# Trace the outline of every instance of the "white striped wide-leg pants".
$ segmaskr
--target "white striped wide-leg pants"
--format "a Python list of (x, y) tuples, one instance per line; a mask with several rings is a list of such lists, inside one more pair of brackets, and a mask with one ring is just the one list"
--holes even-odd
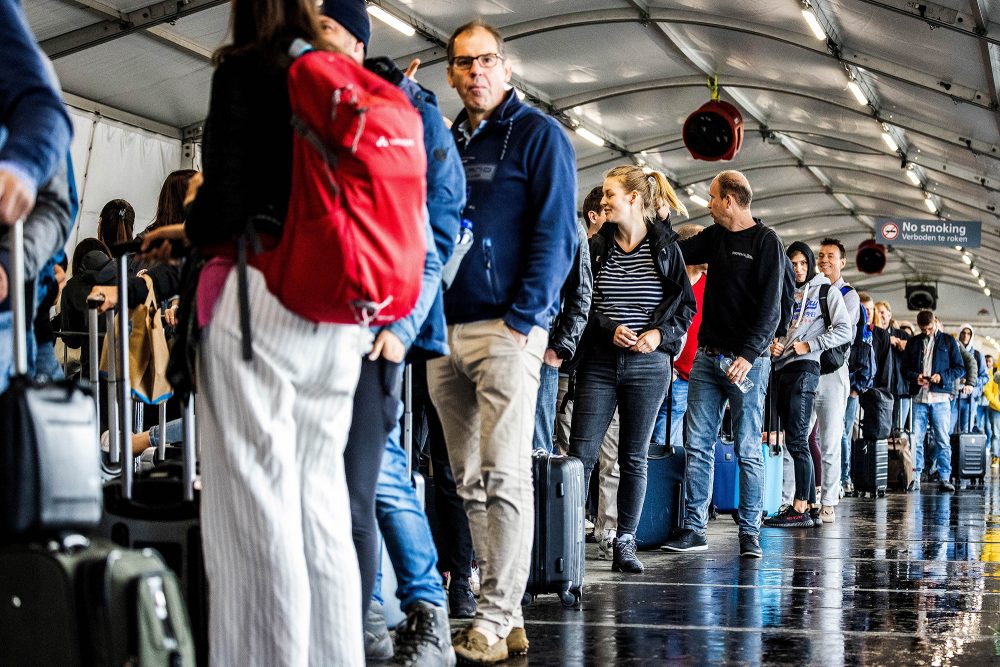
[(364, 665), (359, 568), (353, 543), (343, 455), (351, 419), (353, 396), (358, 380), (363, 347), (371, 334), (356, 325), (313, 324), (288, 311), (267, 289), (262, 274), (249, 267), (249, 290), (254, 356), (250, 363), (242, 359), (236, 270), (231, 271), (210, 324), (205, 328), (199, 355), (199, 413), (203, 490), (201, 512), (206, 570), (210, 588), (210, 663), (217, 666), (247, 667), (252, 665), (316, 667)]

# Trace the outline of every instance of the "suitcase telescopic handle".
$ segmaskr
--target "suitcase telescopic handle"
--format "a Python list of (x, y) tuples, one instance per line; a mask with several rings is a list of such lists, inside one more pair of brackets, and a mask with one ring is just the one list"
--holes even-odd
[(403, 389), (404, 410), (403, 431), (403, 443), (406, 459), (407, 479), (411, 478), (412, 472), (413, 426), (412, 399), (412, 367), (409, 363), (404, 366)]
[(27, 356), (27, 321), (25, 297), (25, 277), (24, 256), (23, 219), (19, 219), (13, 225), (10, 232), (12, 241), (11, 246), (11, 275), (8, 283), (12, 310), (14, 365), (15, 374), (23, 376), (27, 374), (28, 369)]
[(116, 344), (115, 355), (117, 359), (118, 427), (119, 443), (121, 459), (122, 497), (126, 500), (132, 499), (133, 473), (134, 464), (131, 448), (132, 422), (130, 373), (129, 368), (129, 327), (130, 323), (128, 313), (128, 254), (122, 254), (117, 259), (118, 304), (117, 309), (118, 314), (115, 340)]

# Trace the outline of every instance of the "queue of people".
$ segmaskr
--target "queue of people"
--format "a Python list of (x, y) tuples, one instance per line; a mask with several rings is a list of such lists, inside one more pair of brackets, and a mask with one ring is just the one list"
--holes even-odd
[[(898, 428), (912, 416), (916, 491), (932, 460), (941, 490), (952, 491), (949, 433), (967, 423), (992, 434), (993, 464), (1000, 460), (1000, 374), (973, 346), (974, 329), (964, 324), (956, 339), (942, 332), (931, 311), (918, 312), (915, 330), (893, 319), (891, 308), (845, 283), (846, 248), (836, 238), (787, 244), (751, 211), (754, 191), (744, 173), (727, 169), (712, 179), (708, 208), (714, 225), (672, 225), (685, 211), (665, 175), (627, 164), (613, 168), (583, 202), (584, 225), (576, 217), (576, 155), (562, 127), (510, 90), (511, 67), (500, 32), (481, 20), (457, 27), (447, 44), (448, 81), (464, 108), (448, 130), (432, 93), (414, 80), (419, 62), (403, 73), (391, 61), (369, 57), (370, 24), (363, 0), (325, 0), (319, 10), (306, 0), (233, 0), (232, 42), (218, 50), (200, 172), (178, 170), (165, 181), (154, 221), (140, 236), (145, 255), (130, 266), (129, 303), (144, 299), (148, 274), (184, 340), (173, 353), (193, 358), (201, 428), (201, 517), (211, 605), (209, 642), (212, 664), (360, 665), (373, 658), (403, 665), (493, 664), (530, 651), (521, 605), (531, 560), (535, 506), (531, 460), (533, 449), (557, 450), (583, 459), (586, 481), (595, 475), (595, 538), (614, 571), (642, 574), (635, 538), (644, 507), (649, 445), (669, 443), (686, 451), (685, 510), (665, 552), (706, 550), (716, 444), (726, 409), (730, 412), (739, 468), (739, 554), (760, 559), (760, 527), (807, 528), (833, 522), (840, 497), (850, 486), (850, 453), (859, 406), (872, 421), (885, 395)], [(300, 259), (286, 244), (299, 231), (293, 179), (308, 132), (289, 92), (289, 63), (314, 50), (371, 86), (397, 89), (421, 116), (420, 197), (412, 233), (425, 240), (419, 295), (409, 312), (387, 322), (366, 304), (356, 322), (321, 316), (304, 306), (324, 273), (291, 285), (282, 271)], [(24, 59), (38, 98), (9, 106), (3, 120), (11, 136), (0, 150), (0, 224), (26, 216), (38, 260), (56, 255), (71, 227), (64, 167), (70, 128), (55, 85), (37, 59)], [(135, 212), (125, 199), (114, 199), (101, 211), (98, 236), (78, 247), (62, 302), (64, 328), (80, 330), (87, 296), (101, 295), (106, 311), (118, 301), (107, 247), (134, 239)], [(425, 377), (429, 456), (433, 462), (438, 514), (430, 520), (414, 490), (401, 437), (402, 377), (407, 362)], [(785, 507), (762, 523), (765, 476), (761, 443), (768, 392), (786, 437)], [(404, 621), (390, 638), (380, 583), (380, 534), (394, 568)], [(134, 439), (134, 452), (181, 436), (172, 424)], [(25, 28), (3, 13), (0, 34), (24, 41)], [(6, 285), (0, 279), (0, 333), (7, 332)], [(448, 617), (473, 620), (452, 637)], [(473, 558), (481, 579), (477, 599), (472, 593)], [(0, 383), (9, 376), (9, 361), (0, 355)], [(0, 278), (5, 278), (7, 253), (0, 248)], [(814, 430), (820, 460), (809, 450)], [(182, 271), (173, 254), (187, 254)], [(375, 208), (396, 205), (373, 197)], [(28, 265), (32, 279), (43, 260)]]

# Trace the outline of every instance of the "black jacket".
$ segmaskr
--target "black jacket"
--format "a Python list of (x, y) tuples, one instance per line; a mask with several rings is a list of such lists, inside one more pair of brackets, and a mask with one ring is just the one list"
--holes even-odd
[[(677, 234), (669, 227), (659, 224), (647, 224), (647, 230), (651, 250), (663, 290), (663, 299), (653, 312), (650, 325), (640, 333), (655, 329), (660, 331), (662, 339), (658, 349), (674, 356), (679, 353), (682, 339), (687, 332), (698, 307), (685, 268), (685, 262), (677, 242)], [(614, 223), (607, 223), (590, 240), (591, 268), (595, 284), (607, 261), (617, 228)], [(615, 331), (620, 324), (591, 308), (587, 331), (588, 344), (614, 346), (613, 339)]]
[(718, 224), (713, 224), (700, 233), (681, 242), (680, 247), (688, 264), (708, 264), (702, 325), (699, 334), (699, 343), (737, 355), (751, 362), (766, 352), (782, 320), (783, 284), (787, 284), (790, 267), (779, 238), (773, 230), (755, 219), (756, 226), (733, 233)]
[(591, 262), (585, 227), (578, 223), (579, 243), (575, 265), (570, 271), (561, 291), (561, 309), (554, 319), (551, 327), (548, 347), (556, 352), (557, 356), (564, 361), (573, 358), (587, 325), (592, 302), (593, 284), (593, 275), (591, 269)]

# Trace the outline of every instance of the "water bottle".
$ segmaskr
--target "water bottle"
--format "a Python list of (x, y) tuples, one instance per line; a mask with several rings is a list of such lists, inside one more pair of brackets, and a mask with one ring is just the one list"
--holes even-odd
[(442, 286), (446, 291), (452, 283), (459, 269), (461, 262), (472, 246), (474, 240), (473, 227), (473, 223), (469, 219), (462, 218), (459, 232), (456, 238), (455, 244), (452, 255), (442, 269)]
[[(727, 356), (719, 354), (718, 358), (719, 362), (719, 367), (723, 373), (727, 373), (734, 361), (735, 360)], [(745, 394), (755, 385), (748, 377), (745, 377), (742, 382), (736, 385), (741, 392)]]

